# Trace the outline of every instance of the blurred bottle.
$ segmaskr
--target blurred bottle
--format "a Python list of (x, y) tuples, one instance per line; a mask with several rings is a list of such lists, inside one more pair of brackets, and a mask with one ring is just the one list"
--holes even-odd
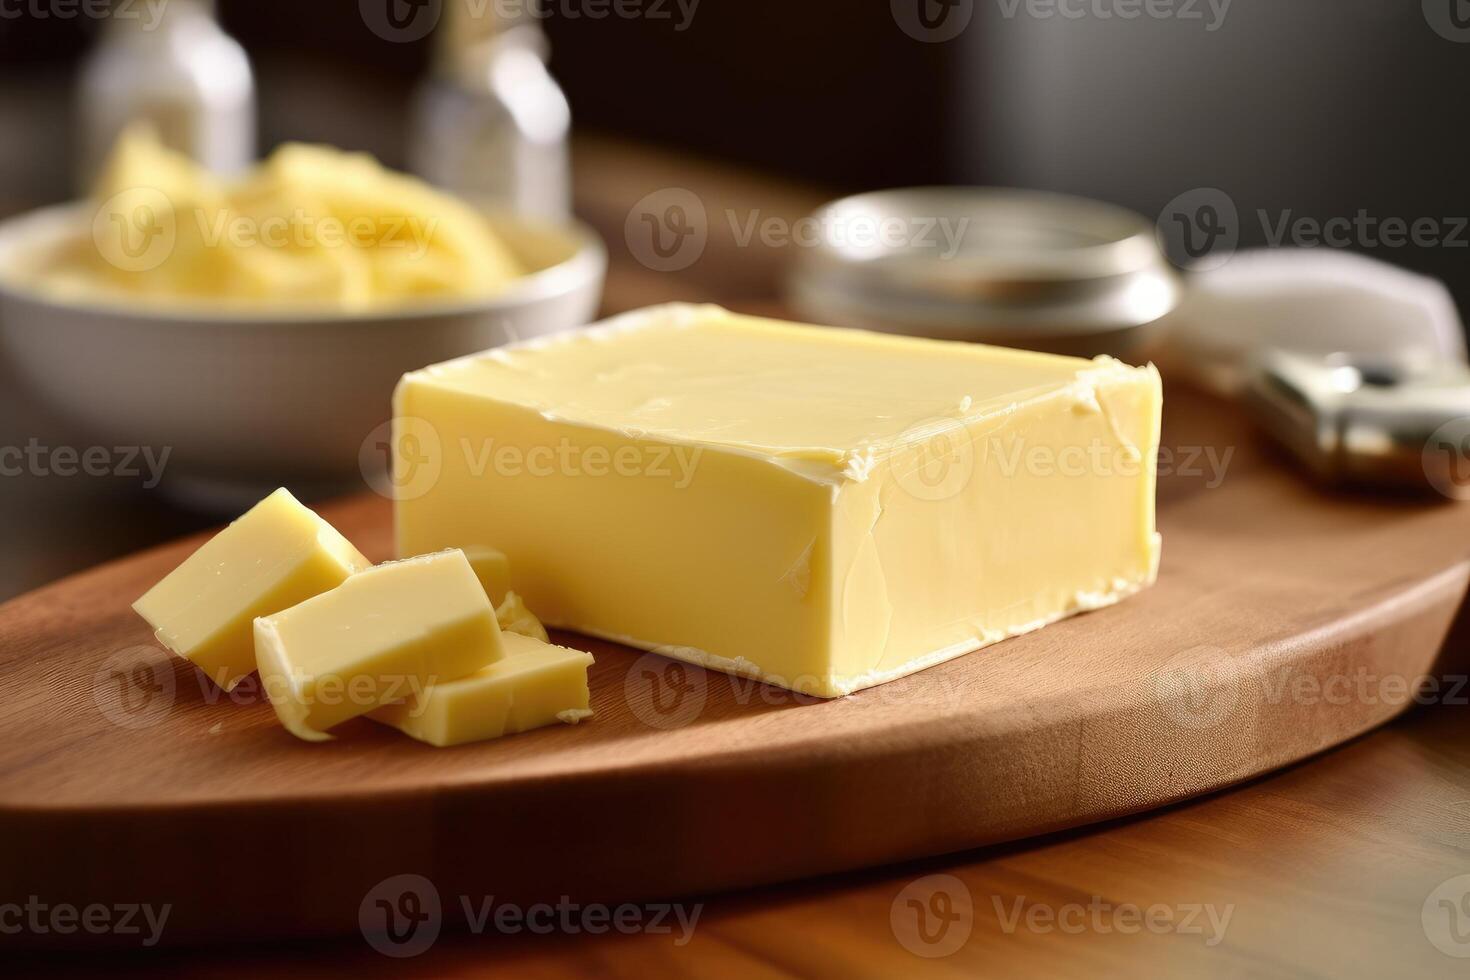
[(432, 76), (421, 85), (415, 99), (409, 156), (412, 168), (421, 176), (478, 204), (559, 220), (570, 213), (570, 179), (567, 140), (571, 115), (565, 96), (546, 68), (547, 42), (527, 0), (517, 16), (497, 12), (497, 5), (465, 0), (446, 0), (443, 20), (438, 29), (438, 50)]
[(255, 99), (253, 75), (243, 48), (223, 31), (214, 17), (214, 0), (170, 0), (163, 4), (116, 4), (99, 45), (84, 60), (79, 86), (80, 180), (88, 188), (120, 131), (131, 122), (145, 119), (154, 125), (166, 145), (193, 158), (212, 170), (225, 174), (242, 171), (255, 161)]

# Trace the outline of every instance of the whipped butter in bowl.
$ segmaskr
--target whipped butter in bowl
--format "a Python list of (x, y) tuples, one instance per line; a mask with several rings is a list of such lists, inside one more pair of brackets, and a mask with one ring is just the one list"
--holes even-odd
[(389, 416), (391, 391), (400, 375), (425, 363), (583, 324), (597, 311), (606, 263), (605, 250), (592, 230), (487, 213), (410, 177), (384, 169), (369, 157), (316, 146), (286, 145), (243, 179), (225, 183), (136, 129), (124, 134), (89, 201), (37, 210), (0, 223), (0, 353), (29, 388), (100, 442), (170, 450), (163, 486), (180, 495), (227, 507), (269, 485), (347, 487), (369, 463), (373, 434)]

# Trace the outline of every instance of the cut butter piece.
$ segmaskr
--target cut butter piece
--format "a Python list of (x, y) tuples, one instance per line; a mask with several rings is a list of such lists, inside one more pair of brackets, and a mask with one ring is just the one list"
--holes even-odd
[(481, 582), (492, 604), (498, 607), (505, 599), (511, 588), (510, 568), (507, 556), (497, 549), (485, 547), (466, 547), (461, 549)]
[(496, 616), (502, 630), (519, 634), (545, 642), (549, 642), (549, 637), (542, 623), (527, 607), (522, 597), (513, 591), (509, 591), (496, 609)]
[(510, 588), (510, 567), (508, 557), (500, 550), (484, 547), (471, 547), (462, 549), (492, 604), (496, 607), (496, 616), (502, 630), (517, 633), (549, 643), (549, 636), (541, 622), (527, 607), (523, 599)]
[(417, 480), (394, 500), (399, 554), (490, 541), (516, 557), (516, 589), (548, 624), (603, 637), (826, 698), (858, 691), (1131, 594), (1154, 580), (1159, 556), (1154, 500), (1162, 395), (1158, 372), (1103, 357), (1091, 360), (757, 319), (710, 306), (672, 305), (633, 312), (591, 328), (489, 351), (409, 373), (396, 389), (394, 446), (418, 446)]
[(590, 717), (587, 671), (594, 660), (590, 654), (547, 643), (534, 638), (508, 632), (501, 635), (507, 657), (458, 680), (435, 683), (414, 697), (376, 709), (369, 717), (430, 744), (442, 747), (518, 733), (559, 722), (574, 723)]
[(207, 542), (132, 605), (134, 610), (153, 627), (159, 643), (193, 663), (227, 691), (256, 669), (252, 623), (256, 617), (271, 615), (337, 586), (349, 577), (371, 565), (340, 533), (282, 488), (269, 495)]
[(408, 698), (436, 682), (458, 679), (502, 658), (505, 648), (493, 608), (461, 551), (451, 550), (376, 566), (351, 577), (336, 588), (279, 613), (255, 620), (255, 648), (263, 687), (283, 725), (305, 740), (325, 740), (327, 729), (390, 702)]

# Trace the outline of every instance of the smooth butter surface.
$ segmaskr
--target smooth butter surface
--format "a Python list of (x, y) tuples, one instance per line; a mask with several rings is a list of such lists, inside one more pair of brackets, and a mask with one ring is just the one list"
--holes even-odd
[(344, 581), (339, 587), (270, 617), (255, 620), (255, 649), (263, 686), (284, 726), (303, 739), (321, 741), (332, 726), (385, 704), (414, 695), (432, 683), (460, 678), (502, 658), (505, 649), (493, 608), (462, 552), (445, 551), (369, 568)]
[(396, 394), (395, 449), (412, 470), (395, 505), (399, 554), (492, 544), (513, 558), (517, 589), (547, 622), (824, 696), (846, 694), (1129, 594), (1154, 579), (1158, 555), (1153, 499), (1162, 389), (1154, 368), (775, 322), (730, 314), (718, 308), (675, 305), (639, 311), (587, 330), (448, 362), (405, 376)]
[(783, 322), (735, 316), (717, 307), (673, 305), (621, 319), (577, 339), (505, 347), (414, 374), (447, 390), (492, 397), (563, 420), (674, 441), (723, 446), (769, 456), (809, 457), (839, 463), (888, 446), (937, 421), (981, 414), (1039, 390), (1071, 382), (1085, 362), (1026, 351), (921, 341), (862, 331), (801, 327)]
[(560, 722), (574, 723), (590, 717), (587, 670), (594, 661), (592, 655), (507, 631), (502, 636), (506, 657), (461, 679), (433, 684), (417, 696), (376, 709), (369, 717), (398, 729), (420, 740), (440, 747), (504, 736)]
[(343, 536), (284, 489), (277, 490), (226, 527), (132, 605), (154, 629), (159, 642), (175, 653), (193, 662), (223, 688), (230, 689), (256, 668), (252, 620), (280, 611), (337, 586), (350, 575), (371, 565)]

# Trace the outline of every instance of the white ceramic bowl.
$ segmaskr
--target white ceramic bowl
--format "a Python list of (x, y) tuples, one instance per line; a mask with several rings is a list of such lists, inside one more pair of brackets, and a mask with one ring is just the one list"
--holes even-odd
[(509, 247), (534, 271), (501, 294), (482, 301), (427, 304), (368, 314), (217, 311), (152, 307), (112, 300), (66, 302), (26, 285), (6, 272), (89, 225), (90, 208), (74, 204), (38, 210), (0, 223), (0, 352), (18, 378), (97, 445), (168, 448), (162, 486), (175, 495), (216, 506), (231, 506), (278, 485), (327, 490), (358, 482), (384, 448), (371, 443), (390, 414), (390, 395), (401, 373), (452, 357), (585, 324), (597, 313), (606, 269), (606, 251), (596, 234), (581, 224), (564, 229), (502, 216), (488, 218)]

